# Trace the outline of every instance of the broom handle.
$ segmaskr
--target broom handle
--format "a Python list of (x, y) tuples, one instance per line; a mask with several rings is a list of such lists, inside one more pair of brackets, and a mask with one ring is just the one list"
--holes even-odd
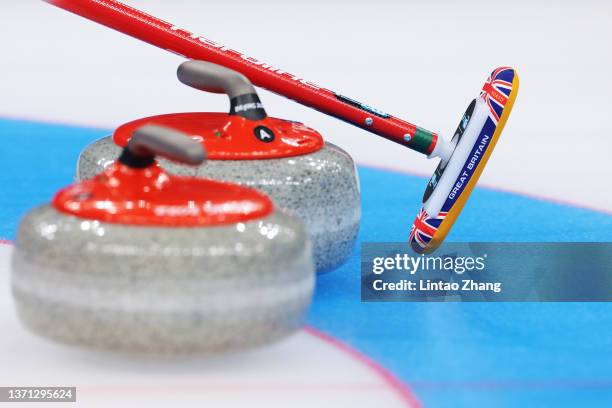
[(312, 83), (300, 77), (264, 63), (246, 55), (166, 22), (114, 0), (43, 0), (51, 4), (161, 48), (194, 60), (202, 60), (221, 65), (241, 73), (251, 80), (255, 85), (284, 96), (321, 112), (337, 118), (426, 155), (432, 154), (438, 140), (439, 135), (392, 116)]

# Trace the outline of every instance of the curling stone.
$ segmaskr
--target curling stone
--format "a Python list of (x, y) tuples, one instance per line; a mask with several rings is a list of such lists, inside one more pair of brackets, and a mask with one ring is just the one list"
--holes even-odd
[(258, 189), (269, 195), (279, 207), (294, 213), (304, 221), (311, 238), (317, 272), (324, 272), (338, 267), (350, 256), (357, 236), (361, 214), (359, 182), (353, 160), (345, 151), (330, 143), (326, 143), (318, 132), (300, 123), (268, 117), (255, 89), (244, 75), (217, 65), (200, 61), (189, 61), (179, 67), (178, 76), (183, 83), (203, 91), (228, 94), (231, 104), (230, 113), (184, 113), (156, 116), (135, 121), (119, 127), (112, 137), (104, 138), (87, 147), (80, 157), (77, 170), (77, 179), (88, 179), (111, 164), (121, 148), (126, 146), (135, 129), (147, 124), (152, 124), (172, 127), (192, 135), (205, 146), (208, 158), (205, 166), (190, 167), (175, 163), (163, 162), (164, 167), (174, 174), (207, 177), (233, 182)]
[(12, 262), (12, 287), (20, 320), (36, 333), (62, 342), (109, 350), (154, 354), (213, 353), (265, 344), (283, 337), (299, 328), (311, 301), (315, 276), (311, 248), (306, 230), (299, 219), (275, 208), (268, 197), (253, 189), (224, 182), (168, 174), (155, 161), (156, 154), (192, 166), (204, 162), (204, 151), (201, 144), (181, 133), (155, 126), (147, 126), (136, 131), (117, 161), (95, 178), (75, 184), (59, 192), (51, 204), (35, 209), (21, 223)]

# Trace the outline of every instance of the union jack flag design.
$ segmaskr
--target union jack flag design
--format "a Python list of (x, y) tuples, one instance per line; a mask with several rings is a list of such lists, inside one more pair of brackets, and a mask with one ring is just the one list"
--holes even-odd
[(433, 217), (427, 214), (422, 206), (413, 224), (409, 239), (411, 245), (415, 251), (419, 252), (425, 249), (431, 240), (448, 213), (446, 212), (440, 212), (437, 216)]
[(484, 85), (480, 95), (487, 103), (491, 113), (491, 117), (494, 121), (496, 125), (500, 119), (504, 108), (509, 98), (513, 86), (514, 70), (508, 66), (495, 69), (488, 78)]

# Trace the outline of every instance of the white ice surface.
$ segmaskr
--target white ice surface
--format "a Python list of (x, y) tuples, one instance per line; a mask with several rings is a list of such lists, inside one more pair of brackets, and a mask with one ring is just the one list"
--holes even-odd
[[(612, 211), (612, 170), (609, 157), (612, 147), (609, 118), (612, 107), (609, 96), (612, 90), (612, 2), (594, 0), (574, 1), (423, 1), (361, 0), (259, 1), (131, 0), (126, 2), (264, 61), (427, 128), (447, 134), (453, 132), (469, 100), (477, 94), (490, 70), (498, 65), (513, 65), (520, 74), (521, 88), (514, 112), (480, 183), (586, 205)], [(0, 114), (62, 122), (111, 127), (142, 116), (173, 111), (226, 110), (227, 103), (222, 96), (204, 94), (179, 84), (174, 75), (180, 58), (69, 14), (37, 0), (4, 0), (0, 3), (2, 58), (0, 66)], [(349, 151), (358, 162), (429, 175), (435, 166), (420, 155), (270, 93), (262, 91), (262, 99), (272, 115), (303, 121), (321, 131), (327, 138)]]

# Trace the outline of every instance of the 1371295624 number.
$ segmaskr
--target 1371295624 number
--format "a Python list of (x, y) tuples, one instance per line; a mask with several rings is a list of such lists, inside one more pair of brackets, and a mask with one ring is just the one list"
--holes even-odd
[(2, 387), (0, 390), (0, 402), (76, 402), (76, 387)]

